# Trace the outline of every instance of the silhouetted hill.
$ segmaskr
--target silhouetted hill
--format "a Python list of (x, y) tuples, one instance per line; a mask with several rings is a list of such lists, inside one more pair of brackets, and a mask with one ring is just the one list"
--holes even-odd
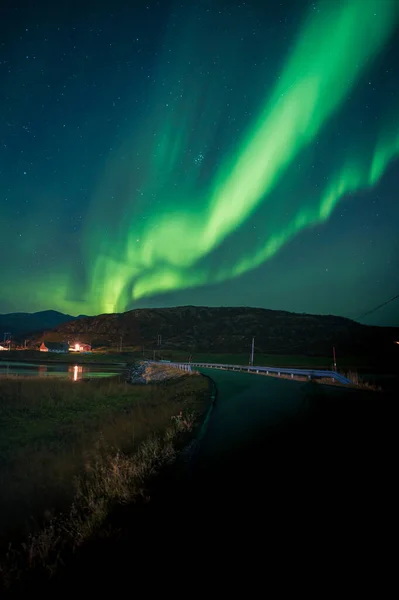
[(82, 318), (65, 314), (51, 310), (32, 313), (18, 313), (0, 314), (0, 332), (1, 340), (6, 332), (11, 334), (13, 338), (23, 335), (29, 335), (33, 333), (42, 331), (46, 329), (52, 329), (66, 322)]
[(56, 328), (52, 334), (57, 339), (77, 339), (97, 345), (118, 346), (122, 337), (124, 346), (155, 348), (158, 334), (162, 335), (162, 349), (181, 349), (194, 352), (250, 352), (251, 336), (255, 336), (256, 351), (267, 353), (330, 355), (333, 344), (342, 353), (359, 353), (380, 352), (385, 348), (392, 348), (395, 337), (399, 340), (399, 329), (366, 326), (342, 317), (332, 316), (301, 314), (257, 308), (239, 307), (206, 307), (185, 306), (170, 308), (148, 309), (137, 309), (118, 314), (107, 314), (71, 321)]

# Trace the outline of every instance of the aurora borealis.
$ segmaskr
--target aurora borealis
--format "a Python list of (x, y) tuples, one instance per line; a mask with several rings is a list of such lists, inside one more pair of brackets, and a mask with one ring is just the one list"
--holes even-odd
[[(1, 225), (3, 248), (0, 311), (56, 309), (71, 314), (113, 312), (143, 306), (168, 306), (186, 304), (249, 305), (302, 312), (331, 313), (354, 318), (398, 292), (399, 280), (399, 65), (394, 57), (398, 49), (399, 3), (394, 0), (326, 0), (322, 2), (287, 0), (278, 6), (262, 1), (195, 0), (187, 3), (164, 2), (104, 3), (35, 9), (18, 2), (8, 9), (2, 30), (0, 65), (1, 97), (0, 145)], [(399, 307), (393, 303), (366, 322), (399, 325)]]

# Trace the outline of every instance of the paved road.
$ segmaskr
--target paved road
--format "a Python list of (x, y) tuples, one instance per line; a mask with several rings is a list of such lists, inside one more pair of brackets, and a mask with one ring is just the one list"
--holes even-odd
[[(384, 490), (387, 480), (387, 457), (395, 455), (385, 442), (390, 439), (387, 429), (387, 407), (380, 396), (315, 384), (240, 373), (204, 370), (216, 382), (219, 392), (215, 407), (198, 453), (191, 469), (177, 472), (173, 470), (162, 482), (150, 503), (123, 509), (118, 518), (121, 534), (118, 543), (96, 540), (82, 556), (74, 576), (62, 582), (63, 589), (85, 589), (114, 590), (115, 582), (133, 585), (134, 590), (171, 589), (185, 594), (218, 592), (249, 597), (267, 588), (272, 570), (271, 561), (278, 560), (286, 571), (284, 578), (290, 577), (290, 566), (304, 565), (313, 578), (317, 556), (335, 566), (339, 546), (339, 560), (347, 547), (353, 560), (355, 545), (357, 555), (374, 525), (375, 504), (370, 489)], [(295, 553), (290, 563), (289, 552)]]
[[(212, 378), (218, 389), (217, 400), (192, 470), (191, 485), (187, 487), (186, 505), (201, 507), (205, 520), (213, 520), (216, 513), (219, 526), (229, 528), (230, 519), (228, 513), (232, 511), (240, 515), (239, 520), (245, 529), (251, 520), (255, 520), (257, 528), (263, 527), (259, 517), (269, 511), (274, 514), (292, 503), (292, 496), (308, 496), (315, 466), (312, 457), (313, 449), (307, 436), (306, 420), (309, 415), (311, 398), (319, 394), (322, 388), (316, 384), (272, 377), (207, 369), (200, 370)], [(300, 498), (294, 502), (298, 508), (301, 503)], [(288, 509), (287, 517), (293, 511)], [(307, 489), (297, 489), (306, 485)]]
[(218, 397), (204, 438), (201, 443), (199, 460), (207, 462), (228, 460), (232, 452), (239, 451), (253, 445), (254, 441), (265, 437), (278, 426), (297, 415), (306, 405), (306, 400), (309, 394), (309, 384), (293, 380), (235, 372), (221, 371), (209, 369), (199, 369), (202, 373), (212, 378), (218, 388)]

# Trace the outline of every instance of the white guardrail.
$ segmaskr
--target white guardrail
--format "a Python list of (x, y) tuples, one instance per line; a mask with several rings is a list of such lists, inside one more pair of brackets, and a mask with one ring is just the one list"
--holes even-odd
[(189, 363), (175, 363), (171, 362), (166, 364), (182, 370), (191, 371), (193, 367), (197, 367), (235, 371), (271, 375), (277, 374), (277, 376), (286, 375), (290, 375), (292, 379), (296, 376), (304, 376), (309, 379), (316, 378), (330, 378), (339, 383), (347, 385), (352, 383), (347, 377), (337, 372), (329, 370), (300, 369), (292, 368), (269, 367), (255, 366), (232, 365), (228, 364), (202, 363), (195, 362)]

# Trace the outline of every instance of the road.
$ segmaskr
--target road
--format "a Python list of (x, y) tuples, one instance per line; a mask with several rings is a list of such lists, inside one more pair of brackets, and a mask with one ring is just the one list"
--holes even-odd
[(396, 422), (388, 417), (388, 406), (378, 394), (269, 377), (204, 369), (203, 373), (212, 377), (218, 388), (218, 396), (205, 434), (190, 468), (174, 469), (164, 476), (147, 504), (123, 507), (114, 525), (121, 531), (118, 541), (94, 540), (78, 561), (75, 574), (62, 581), (64, 591), (76, 589), (99, 590), (114, 589), (114, 584), (133, 585), (135, 590), (162, 591), (168, 585), (187, 594), (221, 590), (224, 594), (251, 595), (265, 585), (273, 569), (270, 561), (278, 561), (286, 567), (301, 564), (312, 571), (318, 556), (335, 564), (336, 556), (327, 557), (339, 546), (339, 558), (348, 547), (353, 561), (353, 548), (367, 543), (363, 540), (378, 523), (384, 511), (377, 511), (370, 489), (378, 489), (382, 498), (389, 497), (387, 489), (388, 474), (394, 472), (388, 458), (393, 455), (387, 424)]
[(218, 391), (217, 400), (205, 435), (202, 441), (199, 456), (200, 461), (208, 464), (215, 461), (224, 462), (229, 459), (232, 453), (241, 452), (248, 446), (252, 447), (255, 441), (265, 437), (272, 430), (294, 416), (304, 408), (309, 386), (307, 383), (273, 377), (208, 369), (200, 369), (201, 373), (212, 378), (216, 385)]
[[(313, 383), (250, 374), (201, 369), (202, 374), (212, 377), (218, 389), (216, 402), (192, 468), (191, 484), (188, 488), (185, 505), (196, 506), (206, 516), (205, 520), (212, 521), (217, 513), (218, 526), (229, 528), (229, 512), (233, 510), (238, 516), (236, 527), (241, 522), (245, 529), (253, 519), (257, 528), (262, 527), (260, 516), (270, 511), (274, 514), (287, 510), (286, 519), (292, 512), (292, 497), (296, 496), (295, 504), (298, 509), (314, 490), (313, 480), (317, 464), (315, 457), (321, 449), (314, 448), (315, 439), (311, 417), (314, 403), (322, 395), (336, 393), (335, 389)], [(317, 493), (321, 493), (321, 476)]]
[(371, 484), (384, 489), (392, 450), (388, 450), (393, 438), (389, 436), (388, 404), (383, 395), (353, 389), (261, 376), (203, 369), (203, 373), (210, 376), (218, 387), (218, 397), (194, 464), (189, 486), (184, 481), (176, 499), (171, 496), (174, 507), (179, 506), (182, 514), (195, 512), (202, 536), (213, 536), (215, 547), (220, 544), (219, 551), (225, 553), (240, 539), (242, 545), (249, 544), (254, 530), (260, 537), (277, 538), (285, 532), (292, 536), (293, 532), (304, 526), (306, 534), (320, 530), (325, 535), (349, 520), (355, 524), (360, 506), (367, 506)]

